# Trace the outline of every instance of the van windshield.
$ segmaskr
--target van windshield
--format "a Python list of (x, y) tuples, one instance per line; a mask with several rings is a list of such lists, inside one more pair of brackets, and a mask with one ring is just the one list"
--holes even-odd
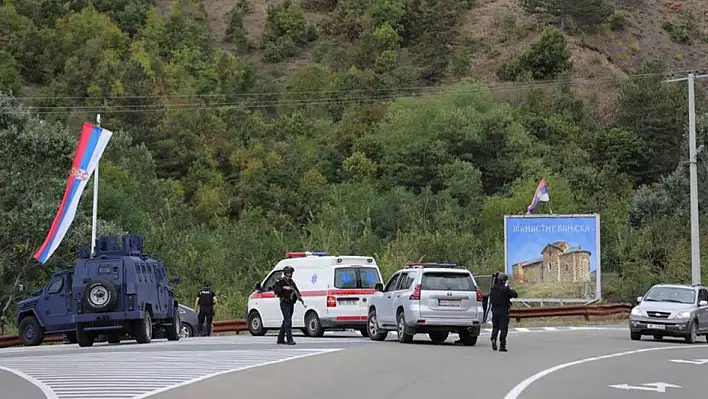
[(475, 285), (470, 275), (466, 273), (448, 272), (427, 272), (423, 274), (421, 288), (422, 290), (443, 291), (475, 291)]
[(334, 284), (334, 288), (347, 289), (355, 289), (360, 288), (367, 289), (374, 288), (375, 284), (381, 282), (381, 280), (377, 269), (372, 267), (343, 267), (335, 269)]

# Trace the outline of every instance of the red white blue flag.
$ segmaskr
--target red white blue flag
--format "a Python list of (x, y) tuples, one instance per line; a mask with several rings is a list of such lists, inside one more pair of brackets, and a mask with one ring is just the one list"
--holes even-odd
[(545, 177), (543, 177), (536, 190), (533, 198), (530, 204), (527, 208), (527, 214), (531, 214), (534, 210), (538, 203), (539, 202), (547, 202), (551, 199), (549, 197), (548, 188), (545, 179)]
[(39, 250), (34, 254), (34, 258), (43, 264), (47, 261), (59, 246), (74, 219), (79, 201), (89, 178), (93, 173), (113, 133), (98, 126), (85, 122), (83, 127), (66, 186), (65, 192), (57, 213), (46, 238)]

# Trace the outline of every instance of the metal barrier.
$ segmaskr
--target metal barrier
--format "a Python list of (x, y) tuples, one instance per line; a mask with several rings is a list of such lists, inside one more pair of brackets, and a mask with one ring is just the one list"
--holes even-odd
[[(605, 305), (596, 305), (592, 306), (576, 305), (558, 306), (552, 307), (548, 306), (531, 308), (512, 308), (510, 316), (518, 321), (522, 319), (535, 318), (577, 316), (582, 316), (587, 320), (591, 316), (606, 316), (620, 314), (628, 314), (632, 308), (632, 304), (609, 304)], [(249, 331), (245, 320), (224, 320), (224, 321), (214, 321), (214, 333)], [(16, 335), (0, 337), (0, 348), (3, 348), (21, 345), (20, 337)], [(52, 343), (64, 342), (63, 334), (46, 334), (43, 342)]]

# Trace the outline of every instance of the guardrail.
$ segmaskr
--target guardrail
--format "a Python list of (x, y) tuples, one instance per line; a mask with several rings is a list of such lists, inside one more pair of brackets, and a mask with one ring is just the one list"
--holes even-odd
[[(572, 316), (582, 316), (587, 320), (592, 316), (604, 316), (627, 313), (631, 312), (632, 304), (609, 304), (607, 305), (597, 305), (593, 306), (573, 305), (549, 307), (549, 306), (530, 308), (512, 308), (510, 316), (518, 321), (529, 318), (557, 317)], [(226, 320), (214, 322), (214, 333), (249, 331), (245, 320)], [(15, 335), (0, 337), (0, 348), (3, 348), (22, 345), (19, 336)], [(52, 343), (64, 342), (63, 334), (46, 334), (43, 342)]]
[(633, 305), (626, 303), (624, 304), (612, 304), (588, 306), (581, 305), (569, 306), (546, 307), (511, 309), (511, 317), (516, 319), (517, 322), (527, 318), (556, 317), (581, 316), (588, 320), (590, 316), (605, 316), (630, 313)]
[(565, 304), (587, 304), (593, 301), (593, 299), (571, 298), (516, 298), (512, 299), (512, 303), (518, 303), (523, 304), (527, 306), (532, 303), (537, 304), (542, 307), (546, 304), (550, 303), (553, 304), (559, 304), (561, 307)]

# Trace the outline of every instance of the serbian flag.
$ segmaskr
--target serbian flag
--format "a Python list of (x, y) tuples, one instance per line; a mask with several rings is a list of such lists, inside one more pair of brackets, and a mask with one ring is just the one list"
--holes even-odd
[(35, 259), (44, 264), (59, 246), (74, 219), (79, 201), (89, 178), (93, 173), (113, 133), (98, 126), (85, 122), (83, 127), (67, 182), (63, 198), (45, 241), (34, 255)]
[(544, 177), (543, 177), (537, 188), (530, 204), (527, 208), (527, 214), (531, 214), (533, 212), (539, 201), (543, 202), (547, 202), (550, 200), (547, 185)]

